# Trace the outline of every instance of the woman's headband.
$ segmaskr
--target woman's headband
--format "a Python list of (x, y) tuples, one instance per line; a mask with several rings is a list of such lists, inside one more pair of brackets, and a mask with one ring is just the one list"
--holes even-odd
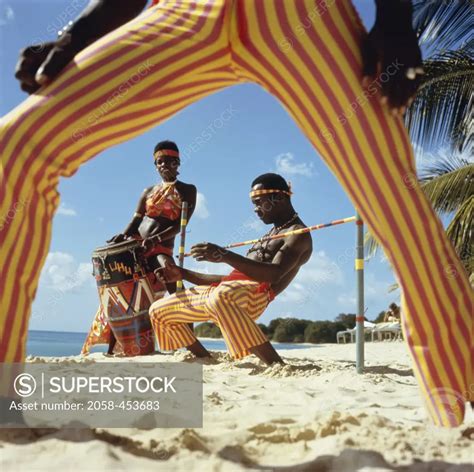
[(171, 157), (179, 158), (179, 152), (175, 150), (171, 149), (163, 149), (156, 151), (154, 154), (154, 159), (155, 161), (160, 157), (164, 156)]

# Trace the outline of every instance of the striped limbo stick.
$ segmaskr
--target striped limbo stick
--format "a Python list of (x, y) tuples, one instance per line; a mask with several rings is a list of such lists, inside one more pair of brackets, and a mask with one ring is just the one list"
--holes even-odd
[[(270, 236), (263, 238), (255, 239), (237, 243), (230, 244), (223, 247), (226, 249), (234, 248), (266, 241), (271, 240), (284, 238), (289, 236), (302, 234), (332, 226), (338, 225), (355, 221), (357, 217), (353, 216), (346, 218), (332, 221), (328, 223), (315, 225), (310, 227), (302, 228)], [(183, 257), (187, 257), (191, 255), (190, 253), (185, 253)]]
[[(181, 215), (180, 228), (180, 235), (179, 256), (179, 260), (178, 264), (181, 268), (184, 266), (185, 248), (186, 229), (187, 225), (188, 203), (184, 200), (182, 203)], [(183, 280), (178, 280), (176, 286), (178, 292), (183, 289)]]

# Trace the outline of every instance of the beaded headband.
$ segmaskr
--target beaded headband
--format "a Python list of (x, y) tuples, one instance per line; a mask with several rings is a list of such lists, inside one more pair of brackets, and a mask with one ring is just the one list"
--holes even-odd
[(250, 193), (250, 198), (254, 198), (254, 197), (268, 194), (273, 193), (282, 193), (291, 196), (293, 193), (291, 189), (291, 185), (289, 185), (289, 190), (275, 189), (264, 189), (252, 190)]

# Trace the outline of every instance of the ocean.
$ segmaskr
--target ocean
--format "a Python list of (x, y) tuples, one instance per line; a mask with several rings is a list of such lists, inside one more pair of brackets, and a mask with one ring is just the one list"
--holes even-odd
[[(70, 356), (79, 354), (87, 334), (85, 333), (69, 332), (49, 331), (31, 330), (28, 333), (27, 348), (27, 355), (42, 356)], [(206, 339), (201, 342), (208, 350), (226, 350), (226, 346), (223, 340), (212, 340)], [(272, 343), (276, 349), (299, 349), (307, 347), (307, 345), (284, 343)], [(102, 345), (92, 347), (91, 352), (106, 352), (108, 346)]]

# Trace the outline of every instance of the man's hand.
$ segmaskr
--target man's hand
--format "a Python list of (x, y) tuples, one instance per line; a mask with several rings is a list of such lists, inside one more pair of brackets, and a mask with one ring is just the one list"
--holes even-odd
[(20, 56), (15, 69), (15, 77), (19, 80), (21, 89), (29, 94), (33, 93), (40, 88), (41, 84), (37, 82), (35, 77), (40, 67), (48, 62), (49, 55), (56, 46), (56, 42), (41, 43), (43, 44), (32, 45), (25, 48), (20, 52)]
[(402, 33), (385, 33), (381, 28), (374, 26), (364, 42), (362, 51), (364, 66), (363, 72), (364, 76), (363, 86), (368, 87), (372, 83), (381, 89), (381, 99), (384, 104), (388, 104), (394, 114), (403, 114), (410, 103), (419, 85), (421, 76), (423, 73), (421, 53), (414, 30)]
[(224, 258), (228, 253), (228, 251), (222, 247), (212, 243), (200, 243), (192, 246), (190, 252), (193, 258), (199, 261), (205, 261), (217, 263), (224, 262)]
[(394, 115), (403, 114), (410, 103), (420, 83), (420, 77), (423, 73), (421, 54), (417, 38), (412, 25), (413, 8), (411, 0), (375, 0), (376, 8), (376, 16), (374, 26), (365, 39), (362, 46), (363, 72), (363, 86), (367, 88), (371, 95), (380, 92), (381, 101), (390, 107)]
[(41, 85), (45, 85), (51, 82), (73, 59), (75, 55), (85, 47), (85, 43), (79, 43), (77, 40), (74, 44), (71, 39), (71, 35), (67, 33), (62, 35), (60, 39), (54, 43), (55, 45), (37, 71), (35, 77), (36, 82)]
[(51, 82), (73, 59), (75, 55), (96, 40), (136, 17), (145, 7), (147, 0), (91, 0), (75, 22), (64, 29), (59, 40), (28, 47), (21, 51), (19, 61), (16, 68), (15, 77), (20, 81), (21, 89), (30, 94), (35, 92), (38, 88)]
[(163, 284), (168, 283), (174, 283), (178, 281), (183, 279), (182, 269), (178, 266), (166, 263), (165, 263), (164, 267), (159, 268), (154, 271), (155, 275)]

